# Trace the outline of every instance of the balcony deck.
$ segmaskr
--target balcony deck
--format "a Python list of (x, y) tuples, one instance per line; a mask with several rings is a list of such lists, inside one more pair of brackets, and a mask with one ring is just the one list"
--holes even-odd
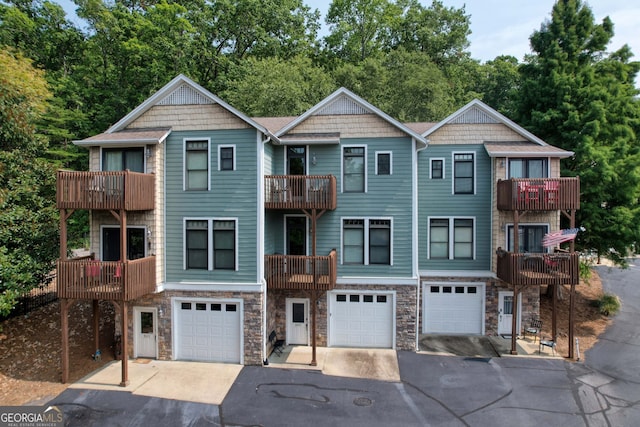
[(125, 301), (132, 300), (154, 292), (156, 288), (156, 260), (154, 255), (140, 259), (114, 262), (109, 262), (89, 260), (59, 260), (57, 264), (57, 292), (59, 298)]
[(564, 285), (579, 284), (579, 253), (541, 253), (537, 254), (527, 253), (515, 253), (505, 252), (498, 255), (497, 262), (497, 277), (504, 281), (516, 285), (530, 285), (557, 284)]
[(155, 176), (151, 174), (146, 174), (128, 171), (99, 172), (58, 171), (57, 178), (57, 209), (125, 210), (132, 211), (153, 210), (155, 206)]
[(497, 209), (507, 211), (550, 211), (580, 209), (580, 182), (578, 177), (570, 177), (568, 178), (516, 178), (505, 180), (499, 180), (497, 184)]
[(271, 175), (265, 177), (265, 208), (270, 209), (320, 209), (335, 210), (337, 204), (336, 181), (335, 176), (329, 175), (324, 176), (290, 175)]
[(265, 269), (267, 277), (267, 285), (268, 289), (306, 290), (320, 290), (325, 291), (334, 289), (336, 284), (337, 270), (337, 255), (335, 249), (327, 256), (274, 255), (265, 255)]

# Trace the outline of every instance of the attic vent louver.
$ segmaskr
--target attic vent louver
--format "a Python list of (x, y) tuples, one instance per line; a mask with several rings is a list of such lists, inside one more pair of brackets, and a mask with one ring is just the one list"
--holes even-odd
[(485, 112), (477, 108), (472, 108), (450, 122), (453, 124), (491, 124), (500, 123), (498, 121)]
[(366, 109), (362, 106), (356, 103), (352, 100), (344, 96), (337, 99), (331, 103), (327, 105), (321, 109), (315, 114), (320, 115), (356, 115), (371, 114), (371, 112)]
[(157, 105), (182, 105), (205, 104), (211, 104), (214, 102), (195, 90), (191, 87), (185, 84), (184, 84), (160, 101)]

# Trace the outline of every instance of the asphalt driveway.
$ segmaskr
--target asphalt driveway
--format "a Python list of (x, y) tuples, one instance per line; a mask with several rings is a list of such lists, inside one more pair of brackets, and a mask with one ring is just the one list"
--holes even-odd
[(274, 426), (489, 426), (635, 426), (640, 425), (640, 342), (637, 327), (640, 323), (640, 278), (638, 268), (636, 264), (627, 270), (614, 270), (601, 272), (604, 288), (619, 295), (623, 301), (623, 309), (600, 340), (586, 355), (586, 364), (534, 357), (466, 357), (397, 352), (400, 381), (384, 381), (328, 375), (317, 370), (255, 367), (243, 367), (220, 405), (137, 395), (124, 391), (69, 389), (49, 403), (61, 407), (69, 426), (153, 425), (164, 426), (194, 425), (233, 426), (247, 425)]

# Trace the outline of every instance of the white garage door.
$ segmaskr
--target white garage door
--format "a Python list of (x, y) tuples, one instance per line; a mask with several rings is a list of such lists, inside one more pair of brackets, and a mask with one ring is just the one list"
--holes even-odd
[(239, 302), (201, 301), (178, 301), (175, 306), (176, 316), (176, 358), (180, 360), (241, 363), (241, 337), (240, 306)]
[(330, 308), (329, 346), (377, 348), (393, 348), (394, 324), (394, 309), (393, 294), (352, 293), (340, 292), (333, 292), (329, 294)]
[(424, 286), (423, 303), (424, 307), (423, 314), (423, 333), (462, 334), (482, 334), (482, 327), (484, 319), (483, 307), (484, 293), (484, 286), (477, 284), (430, 284)]

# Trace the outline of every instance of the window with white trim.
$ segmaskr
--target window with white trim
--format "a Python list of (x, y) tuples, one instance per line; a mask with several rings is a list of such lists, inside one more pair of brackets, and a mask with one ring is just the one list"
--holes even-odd
[(237, 270), (237, 219), (195, 218), (193, 219), (185, 219), (185, 269), (226, 270)]
[(475, 258), (475, 220), (472, 218), (429, 218), (429, 259), (468, 259), (470, 260)]
[(219, 145), (218, 148), (218, 169), (222, 171), (232, 171), (236, 170), (235, 161), (235, 145)]
[(382, 152), (376, 152), (376, 160), (375, 171), (376, 175), (392, 175), (392, 152), (388, 151)]
[[(548, 251), (548, 249), (544, 248), (542, 244), (543, 237), (550, 230), (548, 225), (535, 224), (537, 225), (519, 225), (518, 229), (519, 231), (518, 237), (519, 247), (519, 253), (544, 253)], [(514, 252), (514, 237), (513, 235), (514, 225), (508, 225), (507, 230), (507, 251)]]
[(474, 177), (474, 172), (475, 168), (474, 161), (475, 153), (453, 153), (454, 168), (453, 169), (454, 179), (453, 190), (454, 194), (474, 194), (475, 190), (474, 185), (475, 178)]
[(430, 179), (444, 179), (445, 175), (444, 174), (444, 158), (431, 158), (430, 161)]
[(365, 192), (366, 172), (366, 166), (365, 147), (343, 147), (343, 192)]
[(185, 140), (184, 144), (185, 154), (185, 169), (184, 186), (185, 190), (209, 190), (209, 140)]
[(392, 265), (392, 233), (391, 220), (383, 218), (358, 218), (356, 219), (343, 219), (343, 264), (350, 264), (371, 265), (373, 264)]
[(544, 158), (509, 158), (509, 178), (548, 178), (548, 159)]

